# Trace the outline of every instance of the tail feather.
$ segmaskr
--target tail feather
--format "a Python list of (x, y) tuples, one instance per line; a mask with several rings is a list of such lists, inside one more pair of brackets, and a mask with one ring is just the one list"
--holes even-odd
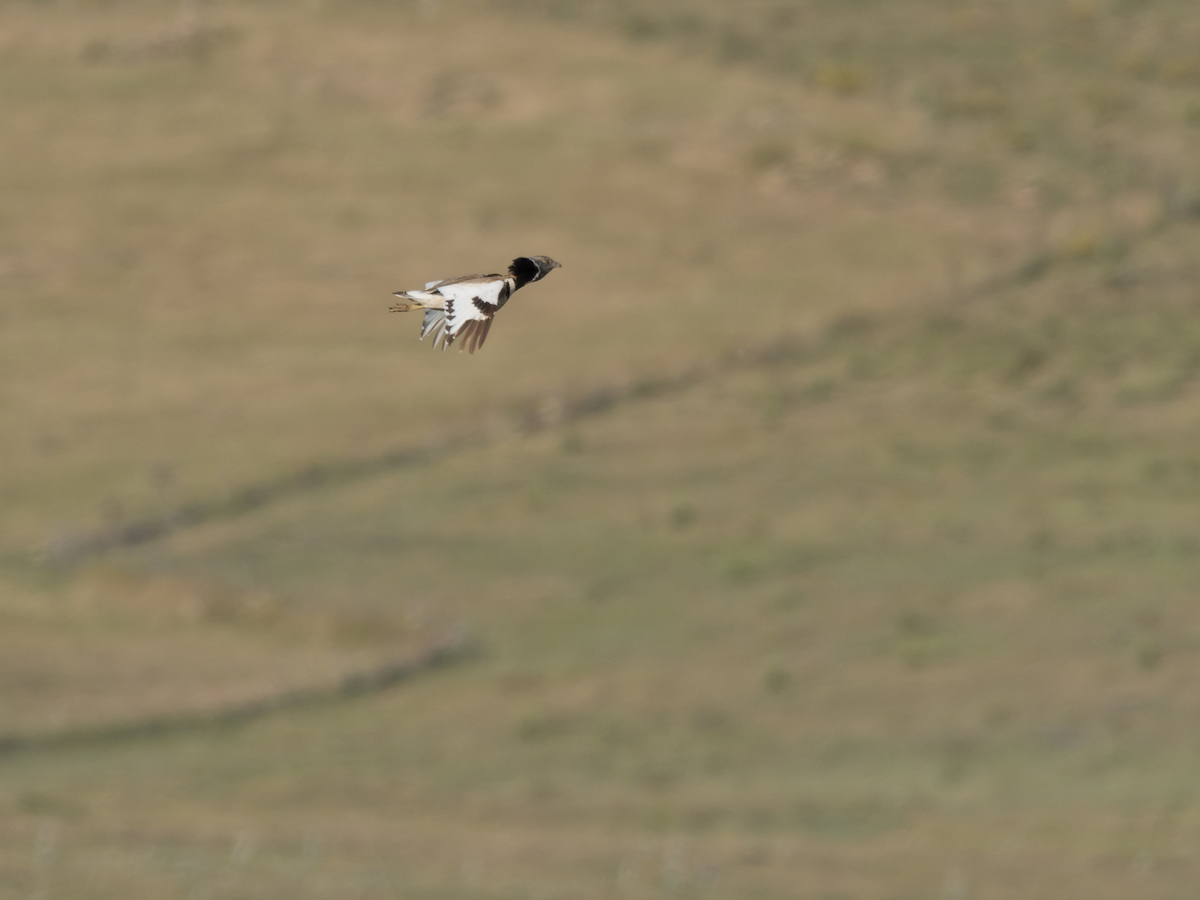
[(414, 291), (396, 291), (394, 295), (400, 300), (391, 307), (391, 311), (408, 311), (415, 308), (434, 309), (442, 309), (446, 298), (438, 294), (426, 291)]

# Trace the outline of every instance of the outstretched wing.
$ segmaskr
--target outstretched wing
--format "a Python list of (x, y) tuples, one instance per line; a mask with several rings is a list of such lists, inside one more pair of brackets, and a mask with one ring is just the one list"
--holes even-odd
[(432, 336), (434, 348), (444, 350), (460, 338), (464, 341), (462, 347), (472, 353), (483, 344), (488, 334), (493, 316), (507, 301), (515, 289), (513, 277), (496, 274), (492, 275), (472, 275), (426, 283), (424, 290), (401, 291), (394, 294), (401, 300), (392, 307), (392, 311), (405, 311), (417, 308), (425, 310), (420, 337)]
[(494, 276), (486, 280), (456, 280), (439, 284), (435, 289), (444, 299), (444, 333), (435, 336), (435, 347), (440, 337), (444, 348), (460, 339), (465, 342), (464, 346), (471, 354), (484, 343), (495, 312), (508, 300), (512, 289), (511, 281), (506, 278)]

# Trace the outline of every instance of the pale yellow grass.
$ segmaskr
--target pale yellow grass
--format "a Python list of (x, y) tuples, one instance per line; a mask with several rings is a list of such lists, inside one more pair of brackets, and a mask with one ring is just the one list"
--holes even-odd
[[(949, 12), (939, 3), (768, 6), (698, 2), (634, 11), (614, 3), (213, 3), (8, 4), (0, 13), (0, 169), (0, 648), (4, 726), (36, 734), (96, 726), (73, 743), (7, 744), (0, 758), (0, 889), (21, 897), (463, 897), (1184, 898), (1197, 884), (1196, 708), (1200, 641), (1196, 612), (1196, 165), (1184, 49), (1198, 22), (1186, 4), (1006, 3)], [(522, 252), (550, 253), (566, 266), (507, 306), (482, 353), (436, 355), (415, 341), (415, 319), (385, 312), (391, 290), (504, 263)], [(396, 690), (283, 710), (240, 723), (210, 712), (322, 685), (461, 624), (475, 651)], [(184, 527), (89, 560), (62, 549), (157, 515)], [(353, 462), (423, 445), (446, 451), (356, 470)], [(129, 719), (190, 721), (175, 730), (104, 729)], [(242, 489), (282, 484), (268, 502), (237, 502)], [(338, 477), (287, 480), (323, 462)]]
[[(506, 20), (355, 5), (333, 8), (204, 4), (188, 22), (155, 5), (84, 6), (58, 11), (18, 5), (5, 10), (6, 117), (20, 123), (3, 149), (7, 210), (0, 250), (9, 301), (4, 330), (6, 543), (33, 549), (60, 528), (100, 517), (100, 509), (152, 512), (164, 488), (193, 497), (329, 455), (366, 454), (438, 433), (505, 400), (682, 364), (740, 343), (806, 329), (847, 310), (920, 302), (1020, 257), (1027, 212), (1003, 202), (975, 210), (928, 198), (898, 206), (891, 186), (862, 180), (861, 150), (937, 153), (943, 136), (921, 111), (866, 98), (843, 98), (686, 58), (662, 47), (631, 50), (616, 38), (522, 20), (522, 47), (497, 70), (486, 47)], [(495, 267), (524, 252), (551, 252), (567, 266), (507, 310), (485, 355), (436, 359), (415, 341), (415, 320), (385, 313), (389, 291), (461, 271)], [(786, 141), (793, 164), (763, 172), (752, 160), (762, 141)], [(182, 28), (220, 35), (203, 57), (163, 40)]]
[(74, 580), (65, 594), (33, 591), (7, 582), (0, 587), (0, 691), (6, 699), (0, 711), (0, 743), (44, 743), (137, 728), (145, 723), (180, 724), (218, 720), (222, 713), (307, 694), (330, 694), (349, 678), (414, 659), (448, 637), (447, 622), (437, 632), (430, 623), (405, 622), (402, 616), (357, 616), (330, 610), (302, 613), (283, 608), (267, 592), (244, 593), (177, 578), (147, 578), (127, 570), (94, 568)]

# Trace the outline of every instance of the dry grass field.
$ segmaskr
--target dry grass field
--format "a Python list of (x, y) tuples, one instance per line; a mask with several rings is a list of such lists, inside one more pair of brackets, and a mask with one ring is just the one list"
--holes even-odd
[[(0, 8), (0, 865), (0, 898), (813, 898), (817, 900), (1184, 900), (1200, 881), (1200, 12), (1183, 0), (833, 2), (368, 0), (16, 0)], [(508, 305), (480, 354), (436, 354), (416, 341), (416, 317), (389, 314), (390, 291), (503, 264), (520, 253), (550, 253), (565, 266)]]

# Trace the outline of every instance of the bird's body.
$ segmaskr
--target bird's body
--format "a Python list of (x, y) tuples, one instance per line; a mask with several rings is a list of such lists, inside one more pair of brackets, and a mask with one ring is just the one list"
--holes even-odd
[(540, 280), (560, 264), (545, 256), (515, 258), (507, 274), (473, 275), (426, 283), (424, 290), (401, 291), (394, 294), (402, 301), (391, 307), (392, 311), (407, 311), (418, 307), (425, 310), (420, 339), (432, 334), (434, 347), (445, 349), (461, 338), (465, 349), (472, 353), (483, 344), (490, 329), (492, 318), (514, 293), (526, 284)]

